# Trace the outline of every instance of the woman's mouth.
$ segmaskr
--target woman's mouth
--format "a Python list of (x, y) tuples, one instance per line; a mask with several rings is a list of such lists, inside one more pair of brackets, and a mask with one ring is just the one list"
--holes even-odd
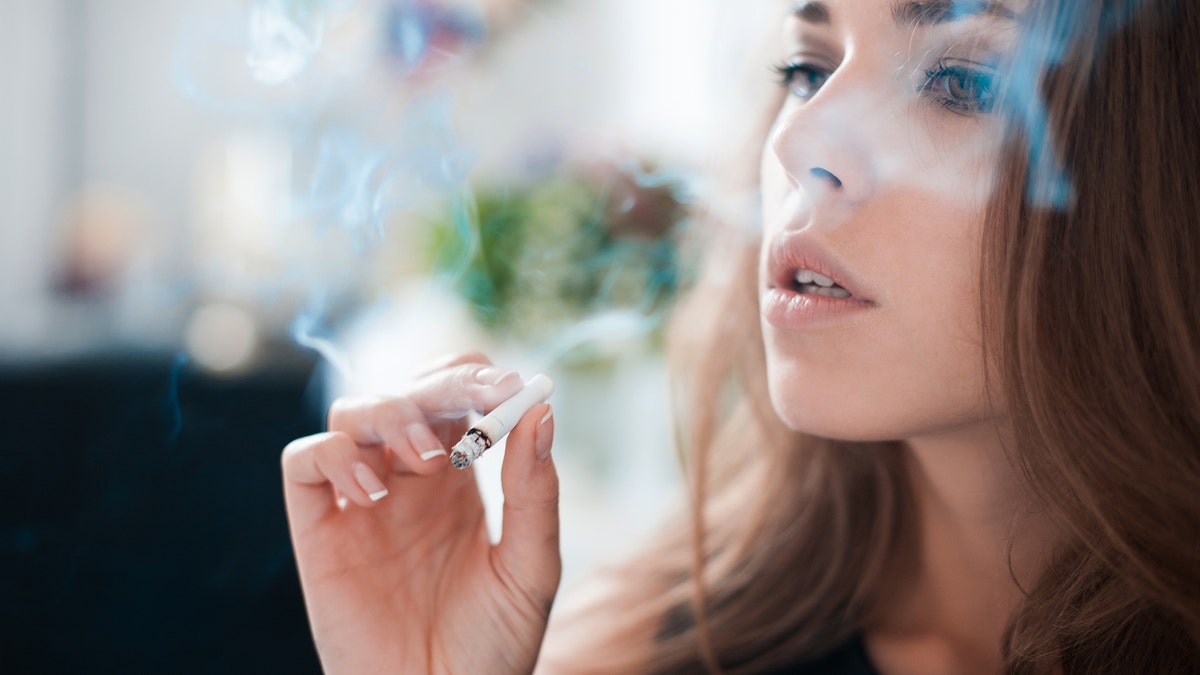
[(843, 287), (827, 277), (808, 269), (799, 269), (793, 277), (793, 290), (799, 293), (817, 295), (825, 297), (848, 299), (852, 297), (851, 293)]
[(837, 324), (851, 315), (857, 315), (877, 305), (859, 290), (865, 288), (832, 253), (810, 237), (800, 233), (791, 233), (779, 236), (771, 243), (766, 260), (767, 285), (761, 298), (760, 309), (765, 320), (771, 325), (788, 330), (808, 330)]

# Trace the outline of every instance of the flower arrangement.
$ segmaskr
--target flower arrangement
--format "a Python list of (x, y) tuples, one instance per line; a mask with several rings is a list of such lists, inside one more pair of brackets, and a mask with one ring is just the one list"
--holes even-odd
[[(625, 318), (625, 333), (635, 324), (644, 336), (656, 339), (660, 334), (661, 319), (688, 273), (681, 261), (679, 238), (687, 223), (683, 181), (644, 172), (638, 167), (629, 165), (562, 172), (516, 186), (477, 188), (471, 198), (460, 200), (431, 223), (427, 254), (434, 272), (449, 280), (482, 327), (497, 337), (542, 346), (599, 316)], [(586, 340), (566, 340), (567, 358), (586, 357)]]

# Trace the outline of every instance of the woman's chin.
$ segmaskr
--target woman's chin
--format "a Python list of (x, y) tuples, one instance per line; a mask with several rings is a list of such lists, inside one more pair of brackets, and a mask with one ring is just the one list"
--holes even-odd
[(882, 440), (872, 433), (864, 433), (866, 426), (859, 420), (848, 418), (842, 412), (835, 413), (808, 407), (798, 410), (796, 405), (781, 406), (776, 403), (775, 408), (777, 414), (786, 427), (795, 432), (811, 436), (842, 441), (863, 441)]
[(771, 399), (775, 412), (786, 427), (793, 431), (811, 436), (847, 442), (874, 442), (892, 440), (905, 437), (906, 430), (899, 419), (890, 419), (880, 414), (880, 410), (889, 410), (886, 406), (862, 406), (862, 399), (846, 398), (859, 405), (840, 404), (829, 399), (817, 399), (796, 394), (795, 390), (778, 391), (771, 386)]

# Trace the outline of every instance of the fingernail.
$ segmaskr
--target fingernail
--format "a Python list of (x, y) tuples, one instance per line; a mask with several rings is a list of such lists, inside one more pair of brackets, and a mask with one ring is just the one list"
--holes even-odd
[(388, 495), (388, 490), (382, 482), (366, 464), (359, 462), (353, 465), (352, 470), (355, 479), (373, 502), (381, 499)]
[(550, 427), (550, 422), (553, 416), (553, 408), (547, 405), (547, 411), (538, 424), (535, 431), (535, 450), (538, 461), (545, 462), (550, 456), (553, 437)]
[(492, 367), (487, 367), (477, 372), (476, 379), (480, 383), (492, 386), (498, 385), (506, 379), (512, 376), (516, 375), (515, 371)]
[(426, 425), (419, 423), (413, 423), (407, 429), (407, 434), (410, 442), (422, 461), (428, 461), (436, 457), (447, 455), (446, 451), (438, 439), (429, 429)]

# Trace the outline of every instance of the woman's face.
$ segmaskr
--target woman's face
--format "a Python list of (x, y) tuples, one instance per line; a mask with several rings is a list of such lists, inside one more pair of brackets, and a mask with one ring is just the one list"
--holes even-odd
[(760, 271), (760, 301), (771, 395), (778, 413), (791, 428), (819, 436), (850, 440), (891, 440), (952, 433), (995, 420), (1002, 412), (990, 407), (985, 390), (979, 307), (979, 274), (983, 212), (991, 193), (999, 150), (1000, 126), (991, 109), (1001, 83), (996, 67), (1016, 36), (1013, 6), (982, 2), (910, 2), (887, 0), (827, 0), (801, 3), (785, 16), (779, 73), (787, 92), (763, 152), (762, 191), (765, 225)]

